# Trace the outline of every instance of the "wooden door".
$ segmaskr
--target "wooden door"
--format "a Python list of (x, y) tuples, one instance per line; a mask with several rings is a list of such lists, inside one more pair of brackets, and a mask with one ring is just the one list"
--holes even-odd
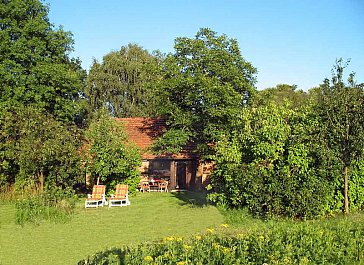
[(176, 189), (187, 189), (186, 176), (187, 171), (186, 162), (176, 162)]

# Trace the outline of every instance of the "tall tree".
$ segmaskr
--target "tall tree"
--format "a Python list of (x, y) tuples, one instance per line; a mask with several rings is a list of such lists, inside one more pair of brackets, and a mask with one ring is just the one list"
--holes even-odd
[(318, 112), (321, 119), (321, 135), (328, 149), (335, 153), (341, 162), (344, 186), (343, 192), (344, 200), (344, 209), (345, 213), (349, 213), (349, 199), (348, 194), (349, 172), (349, 168), (355, 160), (362, 157), (364, 149), (364, 84), (356, 84), (355, 79), (355, 73), (350, 73), (348, 80), (348, 84), (344, 83), (343, 78), (344, 70), (349, 62), (344, 63), (342, 59), (338, 59), (333, 69), (332, 80), (326, 79), (319, 89), (318, 108)]
[(162, 150), (179, 150), (183, 144), (191, 140), (199, 144), (202, 153), (208, 153), (208, 144), (216, 140), (219, 136), (227, 131), (234, 123), (239, 116), (242, 108), (246, 106), (255, 90), (254, 86), (256, 69), (242, 57), (237, 40), (228, 38), (225, 34), (220, 36), (215, 32), (207, 28), (201, 28), (193, 39), (183, 37), (175, 39), (175, 53), (167, 56), (164, 67), (164, 79), (161, 87), (162, 111), (168, 118), (171, 128), (158, 143), (156, 147)]
[(79, 60), (69, 58), (69, 54), (72, 50), (73, 40), (70, 32), (66, 32), (62, 28), (54, 29), (48, 18), (49, 8), (38, 0), (2, 0), (0, 4), (0, 100), (0, 108), (12, 106), (32, 105), (45, 110), (60, 120), (72, 123), (79, 110), (78, 103), (83, 87), (83, 81), (85, 77), (85, 71), (81, 68)]
[(129, 44), (128, 46), (124, 46), (118, 51), (113, 51), (103, 57), (103, 61), (101, 63), (94, 61), (87, 80), (86, 94), (89, 99), (92, 110), (96, 110), (107, 107), (114, 116), (119, 117), (148, 116), (156, 116), (155, 97), (155, 87), (156, 83), (161, 77), (160, 64), (161, 56), (157, 53), (153, 55), (139, 46), (134, 44)]

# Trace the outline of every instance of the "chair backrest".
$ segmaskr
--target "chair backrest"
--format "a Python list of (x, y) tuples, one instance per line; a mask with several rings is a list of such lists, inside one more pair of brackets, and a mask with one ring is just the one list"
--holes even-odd
[(115, 194), (114, 194), (116, 198), (125, 198), (128, 193), (128, 185), (124, 184), (118, 184), (117, 186), (116, 184)]
[(148, 181), (141, 181), (140, 184), (140, 186), (145, 187), (149, 187), (150, 185)]
[(92, 194), (92, 198), (97, 199), (101, 199), (105, 194), (105, 185), (94, 185), (93, 188)]
[(160, 182), (160, 186), (163, 187), (167, 187), (168, 185), (168, 181), (166, 180), (164, 180)]

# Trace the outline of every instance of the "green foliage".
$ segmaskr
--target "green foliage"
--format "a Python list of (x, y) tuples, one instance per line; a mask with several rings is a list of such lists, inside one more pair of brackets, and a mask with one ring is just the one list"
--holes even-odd
[(141, 156), (138, 149), (130, 143), (127, 142), (127, 138), (122, 123), (109, 116), (109, 115), (101, 112), (101, 114), (92, 121), (87, 131), (85, 132), (87, 143), (83, 151), (84, 151), (83, 158), (86, 164), (87, 171), (94, 179), (99, 177), (103, 183), (107, 184), (109, 189), (113, 189), (117, 183), (124, 183), (129, 184), (129, 189), (131, 193), (135, 192), (140, 179), (139, 180), (140, 173), (136, 168), (141, 165)]
[(318, 100), (317, 110), (321, 119), (322, 127), (322, 135), (329, 148), (337, 152), (338, 157), (342, 162), (343, 166), (349, 166), (355, 159), (361, 155), (364, 149), (364, 111), (362, 107), (364, 100), (364, 91), (361, 85), (355, 84), (355, 74), (350, 74), (348, 81), (348, 85), (344, 83), (343, 78), (344, 69), (347, 65), (341, 59), (337, 61), (333, 71), (331, 83), (327, 78), (320, 87), (320, 96)]
[[(216, 143), (216, 165), (212, 178), (210, 200), (226, 207), (247, 207), (251, 213), (260, 216), (281, 216), (297, 218), (312, 218), (340, 212), (343, 208), (344, 198), (351, 203), (350, 208), (354, 210), (363, 208), (363, 196), (362, 163), (364, 115), (362, 105), (364, 101), (364, 93), (361, 85), (354, 84), (354, 75), (349, 76), (350, 88), (341, 81), (344, 67), (339, 60), (334, 72), (332, 84), (327, 80), (312, 96), (296, 91), (294, 87), (280, 85), (273, 89), (258, 92), (254, 102), (241, 112), (241, 118), (229, 133)], [(350, 186), (343, 191), (343, 179), (341, 175), (352, 168), (352, 180), (346, 181)], [(303, 104), (304, 99), (308, 100)]]
[(329, 227), (318, 225), (299, 224), (280, 227), (247, 233), (240, 233), (236, 231), (232, 234), (221, 232), (215, 233), (213, 229), (209, 229), (207, 234), (198, 234), (191, 238), (168, 237), (159, 242), (147, 243), (134, 247), (115, 248), (100, 252), (93, 256), (79, 262), (78, 264), (167, 264), (293, 264), (361, 264), (364, 259), (364, 235), (361, 227), (345, 224)]
[(172, 128), (167, 131), (154, 143), (153, 142), (152, 150), (157, 154), (168, 153), (175, 154), (180, 153), (183, 149), (183, 148), (189, 140), (192, 134), (187, 131), (182, 130), (178, 129)]
[(34, 107), (20, 107), (9, 110), (3, 110), (0, 114), (0, 173), (4, 182), (12, 184), (16, 181), (25, 185), (33, 182), (41, 187), (45, 184), (69, 187), (79, 182), (81, 175), (79, 157), (77, 151), (77, 147), (80, 141), (77, 130), (72, 127), (65, 127), (61, 122), (57, 121), (51, 116)]
[(124, 46), (118, 51), (111, 52), (103, 57), (103, 62), (101, 63), (94, 61), (87, 79), (87, 85), (85, 91), (86, 95), (89, 99), (92, 110), (95, 111), (105, 107), (116, 117), (140, 117), (145, 116), (150, 117), (156, 115), (155, 96), (156, 98), (156, 84), (161, 77), (161, 70), (160, 66), (161, 56), (157, 53), (153, 55), (150, 54), (139, 46), (134, 44), (129, 44), (128, 46)]
[(41, 195), (21, 199), (17, 201), (15, 205), (16, 209), (16, 223), (20, 225), (27, 223), (39, 224), (43, 220), (57, 222), (66, 222), (71, 217), (74, 212), (75, 205), (78, 199), (73, 190), (69, 189), (64, 189), (57, 187), (47, 188), (45, 192), (40, 194)]
[(243, 111), (241, 123), (234, 132), (216, 144), (216, 168), (213, 173), (212, 180), (214, 191), (210, 196), (210, 200), (228, 207), (248, 207), (251, 213), (260, 216), (286, 216), (298, 218), (310, 218), (323, 215), (327, 210), (329, 202), (332, 198), (328, 195), (331, 187), (330, 181), (319, 175), (315, 168), (318, 162), (315, 158), (316, 152), (316, 147), (311, 140), (310, 136), (318, 124), (309, 107), (296, 111), (292, 110), (288, 103), (284, 105), (277, 105), (269, 103), (264, 106), (247, 108)]
[(361, 160), (353, 162), (352, 166), (351, 167), (351, 172), (349, 182), (349, 189), (348, 193), (350, 202), (349, 200), (350, 209), (354, 211), (359, 210), (363, 210), (364, 208), (364, 195), (363, 197), (364, 191), (364, 159), (361, 159)]
[(48, 18), (48, 7), (39, 0), (12, 0), (0, 2), (0, 116), (0, 185), (9, 185), (17, 181), (24, 184), (35, 183), (42, 187), (44, 183), (52, 183), (56, 185), (71, 186), (78, 181), (80, 167), (77, 156), (76, 149), (79, 142), (78, 132), (73, 126), (75, 122), (79, 124), (83, 122), (82, 97), (83, 84), (86, 73), (81, 67), (79, 61), (68, 57), (73, 45), (71, 33), (65, 32), (62, 28), (54, 29)]
[(278, 105), (283, 104), (287, 101), (290, 102), (290, 105), (293, 109), (302, 107), (306, 105), (309, 98), (309, 94), (301, 90), (296, 90), (298, 86), (294, 85), (280, 84), (272, 88), (268, 88), (258, 92), (255, 97), (253, 104), (256, 106), (264, 105), (270, 102), (274, 102)]
[(344, 83), (343, 78), (344, 70), (348, 63), (343, 63), (342, 59), (338, 59), (333, 69), (332, 80), (326, 79), (318, 90), (318, 99), (316, 111), (319, 115), (321, 128), (320, 133), (320, 139), (325, 145), (327, 150), (335, 155), (343, 173), (342, 183), (344, 199), (344, 212), (349, 213), (349, 200), (348, 189), (350, 171), (348, 172), (350, 166), (359, 159), (363, 159), (364, 143), (364, 110), (363, 106), (364, 98), (364, 93), (363, 84), (356, 84), (355, 79), (355, 73), (350, 73), (348, 80), (348, 84)]
[[(204, 27), (196, 34), (195, 38), (176, 38), (175, 43), (175, 53), (167, 56), (164, 62), (164, 77), (160, 89), (161, 113), (168, 118), (171, 130), (180, 130), (184, 137), (180, 144), (185, 144), (188, 140), (193, 141), (201, 146), (201, 151), (206, 152), (208, 144), (219, 138), (221, 134), (228, 131), (235, 122), (242, 108), (247, 104), (255, 90), (254, 86), (256, 69), (242, 57), (236, 40), (230, 39), (225, 35), (218, 36), (215, 32)], [(170, 137), (165, 137), (166, 141), (170, 143)], [(161, 143), (161, 147), (169, 145)]]
[(83, 81), (86, 72), (82, 69), (78, 60), (70, 59), (68, 55), (72, 50), (73, 41), (70, 32), (65, 32), (62, 28), (54, 29), (48, 18), (48, 7), (38, 0), (12, 0), (10, 1), (1, 1), (0, 6), (0, 80), (0, 108), (17, 106), (32, 105), (44, 110), (53, 115), (59, 120), (73, 122), (79, 110), (80, 95), (83, 89)]

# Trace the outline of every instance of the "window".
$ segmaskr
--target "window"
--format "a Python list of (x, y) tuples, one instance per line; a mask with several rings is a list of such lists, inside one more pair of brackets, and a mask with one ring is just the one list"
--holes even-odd
[(164, 160), (160, 159), (158, 160), (151, 160), (149, 164), (149, 173), (150, 175), (161, 176), (170, 176), (170, 171), (171, 161), (169, 160)]

